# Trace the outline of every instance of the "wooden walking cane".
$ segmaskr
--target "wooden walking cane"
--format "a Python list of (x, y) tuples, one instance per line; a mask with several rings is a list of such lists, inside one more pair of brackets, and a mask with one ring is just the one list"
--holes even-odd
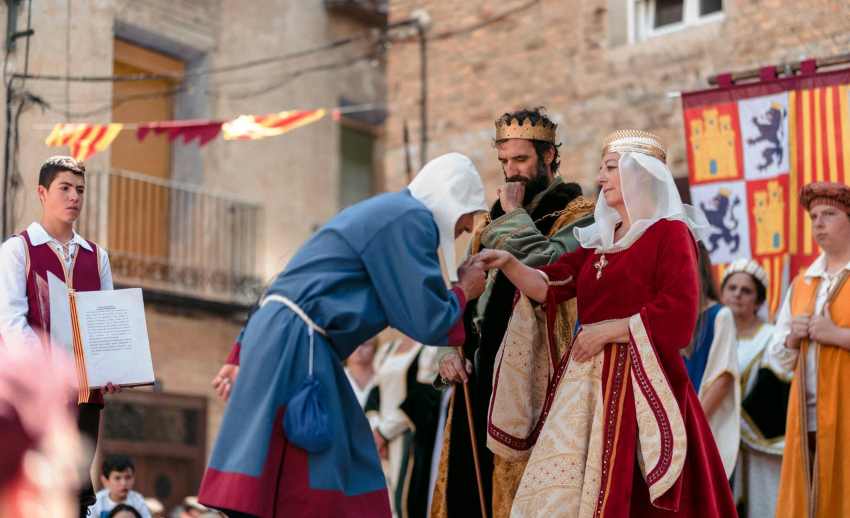
[[(472, 412), (471, 398), (468, 383), (463, 382), (463, 389), (467, 419), (473, 458), (480, 505), (482, 518), (487, 518), (485, 499), (476, 439), (474, 420)], [(465, 359), (462, 346), (457, 346), (457, 350), (463, 362), (465, 363)]]
[[(470, 392), (468, 383), (463, 383), (463, 389), (468, 428), (469, 432), (472, 449), (473, 460), (482, 518), (487, 518), (485, 498), (476, 438), (474, 419), (472, 412), (472, 408)], [(470, 247), (471, 254), (476, 254), (480, 249), (481, 243), (481, 235), (483, 231), (490, 222), (489, 213), (485, 218), (474, 230)], [(462, 345), (455, 347), (458, 353), (465, 369), (467, 365)]]

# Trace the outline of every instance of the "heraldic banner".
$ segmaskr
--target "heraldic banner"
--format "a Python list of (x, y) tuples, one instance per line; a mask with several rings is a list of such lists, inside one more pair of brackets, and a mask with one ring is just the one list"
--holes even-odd
[(799, 206), (799, 193), (803, 185), (813, 181), (829, 181), (847, 183), (850, 178), (850, 69), (817, 73), (814, 60), (802, 62), (800, 75), (778, 78), (775, 66), (762, 69), (760, 82), (732, 85), (728, 75), (718, 77), (719, 88), (682, 94), (688, 160), (690, 192), (693, 204), (704, 212), (711, 226), (711, 234), (706, 244), (719, 275), (726, 264), (737, 258), (753, 258), (761, 264), (770, 277), (767, 304), (771, 317), (777, 312), (789, 281), (819, 255), (808, 214)]

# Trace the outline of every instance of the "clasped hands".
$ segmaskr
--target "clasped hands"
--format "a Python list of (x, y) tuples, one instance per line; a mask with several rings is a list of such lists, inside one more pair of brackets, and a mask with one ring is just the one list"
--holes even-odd
[(500, 250), (490, 250), (488, 249), (467, 258), (458, 268), (457, 272), (458, 280), (454, 285), (463, 291), (467, 301), (478, 298), (484, 291), (486, 283), (486, 271), (496, 268), (502, 268), (507, 265), (509, 261), (516, 260), (510, 253)]
[[(624, 342), (629, 340), (628, 319), (616, 319), (582, 326), (580, 333), (576, 336), (571, 349), (572, 360), (579, 362), (586, 362), (602, 351), (607, 344)], [(458, 284), (462, 283), (465, 275), (470, 277), (482, 275), (479, 280), (483, 281), (483, 272), (495, 268), (503, 269), (518, 260), (508, 251), (488, 249), (468, 258), (460, 267), (458, 273), (460, 280)], [(472, 372), (472, 365), (468, 360), (464, 360), (457, 352), (453, 351), (440, 358), (439, 373), (443, 383), (466, 383), (468, 379), (468, 374)]]
[(458, 268), (457, 272), (458, 280), (454, 285), (463, 291), (467, 301), (477, 298), (483, 293), (485, 287), (486, 277), (485, 271), (480, 261), (477, 260), (475, 255), (467, 258)]
[(810, 339), (822, 344), (837, 344), (842, 342), (841, 335), (842, 329), (833, 322), (830, 316), (828, 303), (821, 314), (810, 316), (797, 316), (792, 319), (790, 332), (786, 341), (786, 347), (794, 349), (799, 349), (802, 340)]

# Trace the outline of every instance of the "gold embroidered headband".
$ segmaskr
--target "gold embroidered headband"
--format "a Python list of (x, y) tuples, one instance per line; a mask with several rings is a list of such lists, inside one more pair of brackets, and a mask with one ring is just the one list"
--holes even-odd
[(602, 155), (612, 152), (622, 153), (627, 152), (633, 152), (640, 153), (658, 158), (662, 162), (666, 163), (666, 150), (659, 137), (651, 133), (640, 130), (626, 129), (628, 130), (618, 130), (608, 135), (603, 142), (603, 146)]

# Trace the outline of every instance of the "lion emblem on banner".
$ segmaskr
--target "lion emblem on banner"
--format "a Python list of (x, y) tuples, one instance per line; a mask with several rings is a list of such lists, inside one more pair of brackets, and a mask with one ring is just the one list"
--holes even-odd
[(783, 146), (784, 137), (783, 132), (783, 123), (787, 117), (787, 111), (780, 103), (772, 102), (766, 111), (757, 116), (752, 117), (751, 121), (758, 132), (757, 137), (747, 139), (747, 144), (753, 146), (764, 142), (768, 144), (762, 151), (762, 162), (758, 164), (758, 170), (764, 172), (774, 164), (781, 166), (785, 154)]
[(711, 255), (716, 251), (721, 241), (730, 247), (730, 253), (736, 254), (740, 246), (741, 236), (734, 232), (738, 229), (739, 223), (735, 211), (741, 203), (740, 197), (732, 195), (731, 191), (721, 188), (711, 201), (713, 207), (708, 207), (704, 202), (700, 202), (700, 207), (712, 228), (708, 241), (708, 250)]

